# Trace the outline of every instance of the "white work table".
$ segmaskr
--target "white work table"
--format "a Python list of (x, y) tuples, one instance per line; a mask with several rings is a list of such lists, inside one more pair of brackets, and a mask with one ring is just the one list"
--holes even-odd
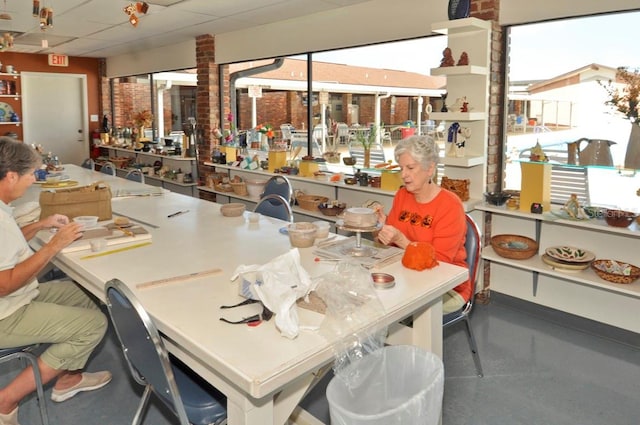
[[(234, 304), (243, 299), (238, 296), (238, 283), (229, 280), (239, 264), (263, 264), (291, 249), (288, 237), (278, 232), (285, 222), (262, 216), (258, 223), (249, 223), (246, 217), (227, 218), (220, 215), (219, 204), (173, 193), (163, 195), (114, 199), (112, 204), (114, 215), (124, 215), (143, 224), (152, 235), (152, 244), (96, 258), (81, 259), (92, 252), (84, 251), (57, 255), (54, 263), (100, 299), (104, 299), (104, 285), (109, 279), (118, 278), (134, 290), (162, 333), (169, 351), (228, 396), (228, 424), (284, 424), (313, 381), (313, 373), (333, 360), (333, 340), (327, 340), (316, 331), (304, 330), (293, 340), (281, 336), (273, 319), (256, 327), (226, 324), (218, 319), (229, 316), (219, 306)], [(382, 270), (395, 276), (395, 288), (378, 291), (384, 310), (370, 329), (386, 327), (413, 313), (414, 325), (408, 342), (442, 355), (442, 324), (441, 295), (467, 279), (466, 269), (443, 263), (433, 269), (422, 272), (410, 271), (397, 262)], [(303, 265), (312, 277), (331, 270), (332, 264), (315, 262), (312, 248), (300, 249)], [(220, 268), (220, 273), (143, 288), (135, 288), (142, 283), (210, 270)], [(299, 307), (300, 323), (321, 323), (322, 315)], [(183, 214), (168, 219), (169, 214), (189, 210)]]

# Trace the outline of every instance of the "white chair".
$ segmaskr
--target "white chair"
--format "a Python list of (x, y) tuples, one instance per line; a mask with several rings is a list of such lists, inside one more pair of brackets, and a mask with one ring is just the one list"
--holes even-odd
[(293, 127), (290, 123), (285, 123), (280, 126), (282, 140), (289, 141), (290, 141), (292, 136)]

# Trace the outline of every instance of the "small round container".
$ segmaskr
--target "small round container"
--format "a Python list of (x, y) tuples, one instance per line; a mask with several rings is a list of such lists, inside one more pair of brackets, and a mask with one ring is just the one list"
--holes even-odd
[(73, 217), (73, 221), (82, 225), (82, 229), (86, 229), (88, 228), (95, 227), (97, 224), (98, 220), (98, 216), (78, 216), (74, 218)]
[(256, 212), (250, 212), (249, 215), (248, 219), (250, 223), (258, 223), (260, 219), (261, 214)]
[(107, 243), (106, 239), (102, 238), (98, 238), (100, 239), (94, 239), (90, 241), (91, 250), (94, 252), (98, 252), (101, 251), (106, 248), (107, 244)]
[(299, 223), (293, 223), (288, 226), (288, 233), (290, 240), (291, 246), (299, 248), (305, 248), (312, 247), (314, 243), (317, 228), (315, 224), (307, 222), (301, 222)]
[(604, 217), (606, 222), (609, 226), (618, 227), (627, 227), (631, 225), (635, 219), (637, 215), (633, 212), (620, 210), (605, 209), (604, 213)]
[(374, 286), (374, 288), (379, 289), (389, 289), (395, 286), (395, 279), (393, 275), (385, 273), (380, 273), (376, 272), (371, 274), (372, 279)]
[(315, 235), (315, 238), (318, 239), (327, 238), (329, 235), (330, 225), (328, 222), (322, 221), (315, 221), (311, 224), (314, 224), (317, 228)]

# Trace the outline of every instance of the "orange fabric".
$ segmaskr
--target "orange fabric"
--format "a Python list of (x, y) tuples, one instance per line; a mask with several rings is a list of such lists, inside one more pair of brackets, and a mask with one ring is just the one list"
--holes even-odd
[(434, 246), (427, 242), (411, 242), (406, 248), (402, 260), (402, 264), (407, 268), (420, 271), (434, 267), (439, 264), (436, 258), (436, 252)]
[[(409, 240), (417, 242), (428, 242), (434, 247), (437, 260), (461, 266), (467, 268), (465, 245), (466, 225), (464, 208), (459, 198), (453, 193), (443, 188), (432, 201), (424, 204), (418, 203), (413, 195), (404, 188), (400, 188), (394, 198), (392, 207), (387, 217), (386, 224), (392, 225), (401, 231)], [(467, 281), (454, 288), (466, 301), (471, 297), (471, 283)]]

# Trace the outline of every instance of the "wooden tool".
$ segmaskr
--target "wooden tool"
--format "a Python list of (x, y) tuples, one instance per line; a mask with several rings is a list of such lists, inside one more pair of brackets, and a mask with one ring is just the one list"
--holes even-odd
[(167, 278), (151, 281), (143, 283), (136, 285), (136, 289), (142, 289), (171, 283), (184, 281), (210, 275), (222, 273), (222, 269), (218, 268), (214, 269), (198, 272)]
[(149, 245), (153, 242), (145, 242), (143, 243), (142, 243), (131, 245), (116, 249), (106, 251), (88, 255), (86, 256), (81, 257), (79, 258), (83, 260), (86, 259), (90, 259), (94, 258), (108, 255), (125, 251), (129, 250), (148, 245)]

